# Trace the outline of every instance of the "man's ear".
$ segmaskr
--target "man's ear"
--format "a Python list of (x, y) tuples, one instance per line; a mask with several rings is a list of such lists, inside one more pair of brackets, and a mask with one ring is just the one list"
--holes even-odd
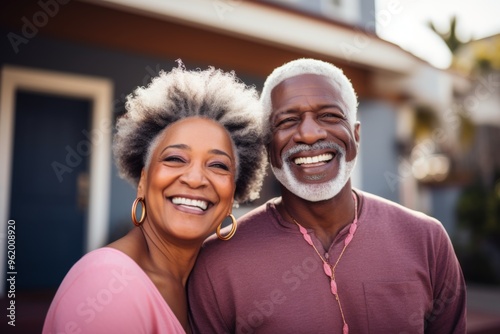
[(354, 135), (356, 143), (359, 145), (360, 141), (360, 129), (361, 125), (359, 121), (356, 121), (354, 125)]
[(146, 175), (145, 169), (142, 169), (141, 174), (138, 185), (137, 190), (137, 195), (138, 199), (140, 197), (144, 198), (145, 196), (145, 192), (147, 177), (147, 173)]
[(271, 142), (269, 142), (269, 143), (265, 145), (266, 153), (267, 157), (267, 161), (269, 165), (272, 165), (272, 160), (270, 146), (271, 146)]

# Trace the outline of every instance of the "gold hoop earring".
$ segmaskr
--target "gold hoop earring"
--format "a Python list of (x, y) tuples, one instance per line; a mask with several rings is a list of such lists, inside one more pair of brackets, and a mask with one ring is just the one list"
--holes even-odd
[[(141, 197), (137, 197), (133, 203), (131, 212), (132, 222), (133, 222), (135, 226), (139, 226), (143, 223), (146, 216), (146, 211), (145, 200)], [(140, 201), (142, 207), (140, 220), (138, 222), (137, 220), (136, 213), (137, 205)]]
[(230, 217), (232, 221), (232, 227), (230, 231), (227, 235), (224, 236), (220, 234), (221, 226), (222, 228), (222, 222), (217, 228), (216, 233), (219, 239), (226, 241), (232, 238), (234, 235), (236, 231), (237, 227), (237, 223), (236, 219), (233, 214), (229, 214), (228, 217)]

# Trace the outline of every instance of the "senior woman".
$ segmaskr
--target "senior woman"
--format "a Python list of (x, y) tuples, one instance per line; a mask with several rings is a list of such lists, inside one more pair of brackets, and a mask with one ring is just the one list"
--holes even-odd
[[(137, 187), (137, 197), (132, 206), (132, 221), (137, 226), (122, 238), (81, 258), (67, 274), (57, 292), (46, 317), (43, 333), (190, 333), (185, 285), (203, 241), (216, 230), (221, 239), (229, 240), (236, 230), (236, 222), (231, 213), (234, 202), (246, 202), (257, 198), (265, 172), (265, 153), (261, 138), (260, 109), (256, 90), (243, 84), (233, 74), (214, 69), (187, 71), (181, 62), (178, 67), (153, 79), (148, 88), (140, 87), (127, 97), (127, 113), (118, 120), (114, 144), (114, 155), (121, 176)], [(232, 220), (232, 228), (228, 234), (221, 234), (220, 227), (224, 219), (229, 216)]]

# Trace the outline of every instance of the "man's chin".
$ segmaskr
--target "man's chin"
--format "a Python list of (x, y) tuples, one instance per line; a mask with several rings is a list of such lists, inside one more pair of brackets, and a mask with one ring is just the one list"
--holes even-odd
[(335, 179), (319, 183), (309, 182), (301, 182), (297, 180), (289, 169), (279, 169), (271, 166), (274, 174), (277, 180), (289, 191), (298, 197), (311, 202), (317, 202), (331, 199), (337, 195), (345, 185), (348, 179), (343, 178), (340, 180), (338, 175)]
[(282, 174), (278, 175), (280, 173), (275, 173), (275, 175), (278, 180), (288, 191), (301, 198), (308, 201), (312, 202), (316, 202), (330, 199), (334, 197), (339, 192), (335, 190), (338, 186), (335, 181), (330, 181), (326, 183), (306, 183), (300, 182), (296, 180), (291, 177), (287, 177)]
[(318, 185), (312, 185), (308, 184), (299, 186), (295, 189), (293, 191), (289, 189), (291, 191), (296, 195), (308, 201), (312, 202), (316, 202), (328, 200), (334, 197), (338, 194), (338, 191), (334, 191), (334, 187), (332, 187), (328, 184), (324, 184)]

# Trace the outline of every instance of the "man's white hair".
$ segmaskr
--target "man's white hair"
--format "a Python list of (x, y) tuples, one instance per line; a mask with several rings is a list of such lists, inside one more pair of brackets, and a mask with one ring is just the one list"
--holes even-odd
[(356, 94), (350, 81), (344, 74), (342, 70), (330, 63), (314, 59), (304, 58), (291, 61), (277, 68), (269, 75), (264, 84), (260, 99), (263, 110), (263, 123), (266, 142), (269, 142), (271, 135), (270, 118), (272, 111), (271, 93), (274, 88), (286, 79), (304, 74), (313, 74), (325, 76), (334, 81), (339, 87), (341, 96), (348, 108), (346, 116), (350, 124), (354, 125), (356, 119), (357, 107), (358, 103)]

